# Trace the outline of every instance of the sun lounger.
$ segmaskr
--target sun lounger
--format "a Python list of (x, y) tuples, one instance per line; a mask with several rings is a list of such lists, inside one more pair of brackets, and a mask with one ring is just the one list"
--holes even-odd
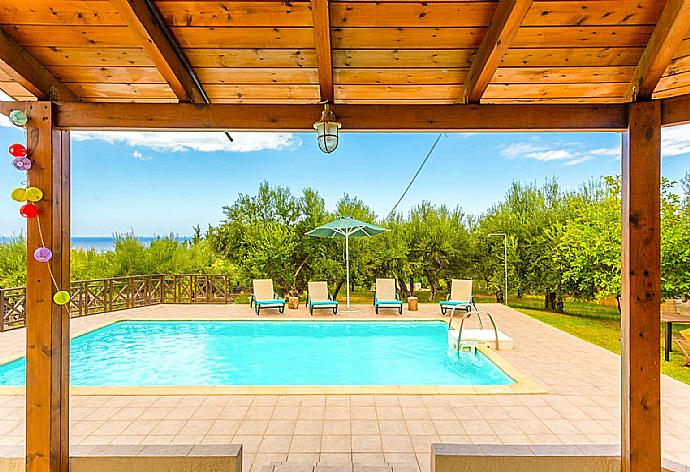
[(472, 294), (472, 290), (473, 280), (466, 280), (452, 279), (451, 292), (447, 295), (446, 300), (439, 301), (441, 312), (444, 316), (448, 310), (458, 309), (461, 308), (468, 311), (474, 306), (474, 302)]
[(676, 343), (684, 356), (684, 361), (683, 366), (690, 366), (690, 328), (679, 332), (685, 338), (683, 339), (676, 340)]
[(307, 305), (309, 309), (309, 313), (313, 316), (314, 309), (323, 308), (327, 308), (332, 309), (333, 315), (337, 314), (338, 308), (338, 302), (331, 297), (328, 291), (328, 286), (326, 281), (317, 281), (315, 282), (309, 281), (308, 286)]
[(403, 303), (399, 298), (396, 289), (396, 284), (395, 279), (376, 279), (376, 289), (374, 301), (375, 309), (376, 313), (379, 314), (379, 308), (397, 308), (399, 313), (402, 315)]
[(285, 303), (285, 299), (280, 299), (274, 291), (272, 279), (257, 279), (253, 281), (253, 294), (249, 304), (254, 306), (256, 314), (259, 315), (261, 308), (278, 308), (280, 313), (284, 313)]

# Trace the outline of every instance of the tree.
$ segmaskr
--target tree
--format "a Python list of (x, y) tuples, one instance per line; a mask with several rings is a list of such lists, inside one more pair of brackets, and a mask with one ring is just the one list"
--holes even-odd
[(662, 217), (661, 238), (661, 257), (662, 295), (663, 299), (674, 298), (690, 298), (690, 172), (681, 183), (681, 195), (674, 192), (677, 182), (662, 179), (662, 190), (661, 213)]
[(572, 215), (563, 226), (554, 258), (563, 265), (562, 279), (566, 291), (574, 297), (590, 300), (614, 296), (619, 300), (620, 296), (621, 238), (621, 210), (620, 195), (621, 187), (619, 178), (608, 177), (602, 182), (583, 187), (578, 195), (572, 196), (568, 202)]
[(431, 288), (431, 299), (435, 298), (439, 290), (441, 280), (445, 282), (454, 277), (467, 277), (469, 256), (467, 252), (468, 248), (468, 233), (464, 222), (465, 216), (461, 209), (450, 211), (445, 205), (435, 206), (427, 201), (411, 209), (408, 220), (408, 224), (404, 226), (407, 236), (411, 268), (425, 277)]

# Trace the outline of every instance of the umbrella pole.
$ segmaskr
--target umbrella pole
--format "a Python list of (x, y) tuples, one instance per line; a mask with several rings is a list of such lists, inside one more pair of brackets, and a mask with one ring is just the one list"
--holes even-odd
[(348, 311), (350, 308), (350, 289), (349, 266), (349, 235), (346, 231), (345, 236), (345, 244), (346, 266), (346, 298), (347, 298), (346, 302)]

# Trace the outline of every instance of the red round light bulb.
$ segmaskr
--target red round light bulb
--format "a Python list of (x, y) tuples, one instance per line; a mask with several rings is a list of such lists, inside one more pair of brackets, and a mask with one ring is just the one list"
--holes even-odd
[(38, 210), (36, 206), (32, 203), (27, 203), (29, 204), (22, 205), (19, 210), (21, 216), (26, 217), (24, 218), (30, 219), (35, 218), (38, 214)]
[(14, 143), (9, 146), (9, 153), (14, 157), (26, 157), (28, 153), (28, 152), (25, 146), (19, 143)]

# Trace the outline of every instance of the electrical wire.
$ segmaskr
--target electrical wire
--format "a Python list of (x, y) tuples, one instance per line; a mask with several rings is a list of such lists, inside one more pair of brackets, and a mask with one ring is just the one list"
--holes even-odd
[(413, 176), (406, 188), (391, 210), (386, 218), (386, 220), (390, 219), (393, 215), (398, 206), (404, 198), (408, 192), (428, 160), (434, 151), (437, 145), (444, 133), (440, 133), (429, 150), (416, 172)]

